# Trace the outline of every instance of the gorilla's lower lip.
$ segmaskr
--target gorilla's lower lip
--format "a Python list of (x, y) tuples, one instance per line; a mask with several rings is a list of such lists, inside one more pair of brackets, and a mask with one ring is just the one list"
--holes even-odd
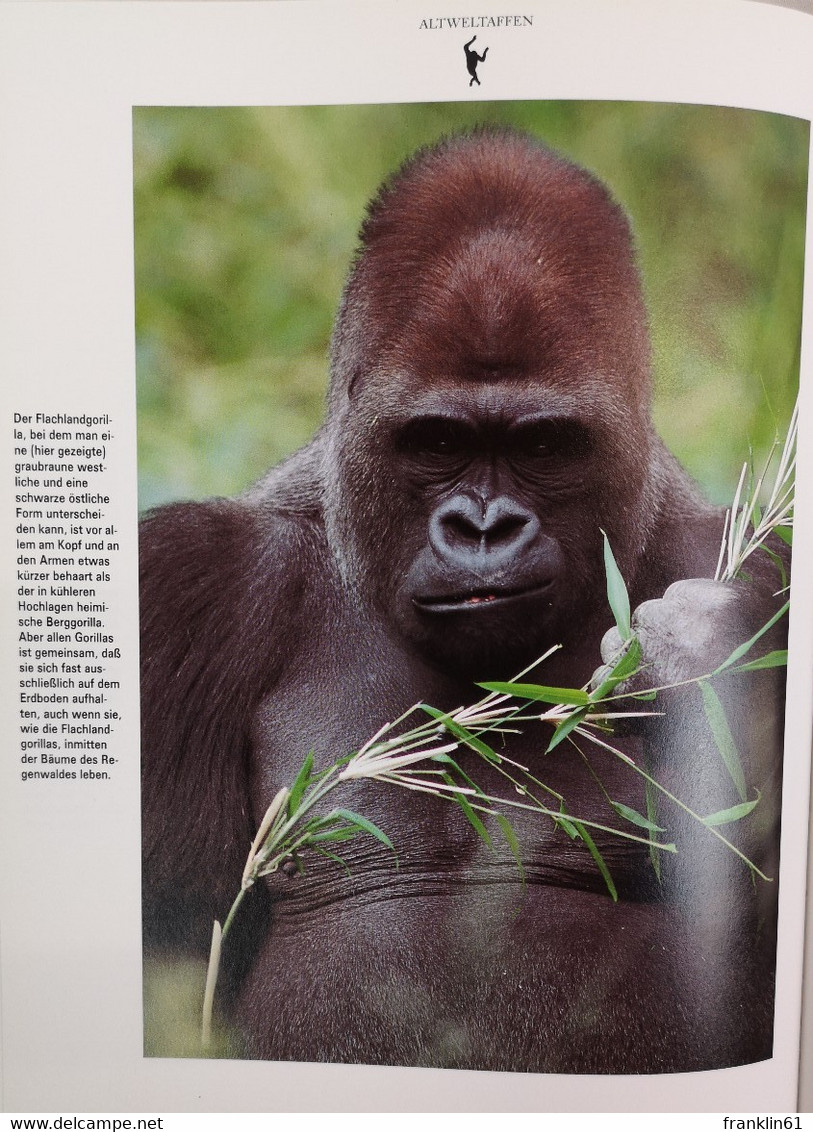
[(540, 595), (550, 588), (550, 582), (520, 589), (483, 588), (462, 593), (419, 597), (413, 598), (414, 605), (422, 611), (434, 614), (469, 612), (493, 609), (504, 606), (526, 598)]

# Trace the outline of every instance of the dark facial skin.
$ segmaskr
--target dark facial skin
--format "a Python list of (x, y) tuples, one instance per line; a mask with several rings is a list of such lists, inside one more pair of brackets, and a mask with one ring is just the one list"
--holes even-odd
[(566, 575), (572, 565), (564, 515), (569, 508), (573, 522), (585, 500), (573, 473), (593, 445), (589, 431), (578, 419), (547, 413), (529, 393), (520, 409), (517, 388), (491, 383), (467, 388), (463, 396), (430, 395), (392, 430), (393, 469), (401, 486), (404, 507), (410, 507), (422, 542), (395, 583), (393, 614), (399, 631), (428, 657), (454, 672), (498, 671), (530, 662), (547, 640), (553, 644), (568, 605)]
[[(778, 607), (775, 565), (757, 555), (747, 581), (728, 586), (712, 581), (723, 523), (660, 442), (650, 422), (649, 335), (627, 219), (601, 183), (526, 136), (486, 131), (448, 140), (412, 159), (383, 187), (369, 208), (333, 335), (329, 416), (314, 441), (239, 498), (161, 508), (141, 526), (145, 930), (149, 954), (205, 953), (214, 916), (223, 917), (239, 886), (246, 850), (271, 797), (294, 779), (308, 749), (327, 767), (419, 700), (447, 710), (479, 698), (472, 680), (509, 678), (555, 644), (562, 646), (537, 674), (544, 683), (581, 687), (601, 661), (601, 640), (611, 625), (602, 556), (604, 530), (629, 588), (650, 683), (703, 674), (759, 629)], [(498, 835), (489, 850), (448, 802), (364, 782), (348, 786), (342, 803), (374, 820), (398, 846), (398, 866), (369, 838), (347, 844), (349, 875), (330, 861), (307, 861), (305, 874), (278, 872), (252, 893), (230, 944), (222, 1003), (242, 1034), (240, 1053), (255, 1057), (549, 1072), (670, 1072), (736, 1065), (771, 1055), (776, 886), (753, 886), (747, 868), (676, 811), (658, 813), (682, 848), (656, 882), (646, 847), (595, 832), (621, 894), (614, 904), (586, 848), (536, 816), (515, 815), (522, 870)], [(728, 681), (720, 691), (762, 819), (743, 835), (742, 849), (768, 871), (776, 866), (782, 713), (779, 680), (773, 671)], [(730, 804), (730, 785), (697, 700), (683, 699), (666, 717), (626, 726), (625, 751), (703, 814)], [(643, 781), (613, 755), (590, 751), (591, 768), (570, 745), (544, 756), (550, 731), (536, 723), (504, 746), (589, 820), (613, 825), (606, 796), (644, 813)], [(465, 750), (460, 763), (488, 791), (503, 786), (493, 769)], [(781, 648), (781, 626), (764, 644)]]

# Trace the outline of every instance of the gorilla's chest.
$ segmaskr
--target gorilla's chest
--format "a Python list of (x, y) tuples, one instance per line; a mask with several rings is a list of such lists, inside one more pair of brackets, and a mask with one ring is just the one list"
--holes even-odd
[[(610, 798), (638, 810), (645, 809), (643, 781), (623, 760), (578, 738), (545, 753), (553, 730), (537, 721), (519, 723), (520, 733), (488, 735), (489, 742), (503, 761), (498, 767), (464, 745), (450, 753), (460, 769), (456, 783), (482, 791), (483, 797), (467, 796), (476, 809), (475, 821), (456, 800), (376, 779), (358, 779), (341, 784), (321, 806), (322, 811), (336, 805), (353, 810), (378, 825), (395, 844), (398, 866), (393, 874), (393, 855), (371, 837), (359, 837), (340, 852), (350, 869), (303, 859), (305, 875), (273, 885), (275, 893), (285, 901), (294, 895), (309, 903), (308, 889), (322, 887), (316, 902), (354, 893), (359, 884), (392, 890), (412, 879), (414, 885), (463, 884), (551, 885), (607, 893), (608, 887), (589, 845), (591, 841), (612, 872), (615, 886), (639, 897), (651, 889), (652, 871), (643, 831), (622, 821), (609, 803)], [(327, 768), (360, 747), (387, 723), (401, 717), (413, 703), (429, 703), (445, 711), (459, 705), (450, 696), (466, 694), (459, 689), (428, 688), (349, 654), (342, 669), (336, 668), (328, 681), (311, 672), (297, 672), (294, 686), (282, 688), (264, 702), (255, 719), (251, 794), (256, 800), (255, 823), (280, 788), (293, 783), (306, 756), (312, 751), (315, 770)], [(423, 786), (444, 785), (438, 764), (425, 762), (410, 768)], [(428, 720), (420, 709), (405, 719), (395, 734)], [(573, 837), (573, 821), (577, 819), (586, 835)], [(470, 700), (484, 693), (472, 686)], [(482, 812), (491, 808), (500, 818)]]
[[(484, 792), (521, 805), (499, 807), (511, 823), (512, 835), (486, 816), (487, 844), (454, 802), (377, 781), (349, 782), (330, 800), (375, 822), (393, 841), (394, 854), (368, 835), (336, 848), (345, 862), (303, 854), (304, 872), (283, 868), (265, 880), (273, 901), (271, 925), (241, 997), (240, 1013), (253, 1057), (561, 1072), (656, 1071), (726, 1063), (725, 1033), (718, 1025), (715, 1002), (728, 993), (712, 922), (700, 931), (660, 897), (645, 843), (616, 836), (601, 827), (624, 828), (607, 798), (644, 810), (642, 785), (627, 765), (607, 752), (578, 751), (566, 742), (545, 755), (549, 732), (540, 726), (508, 741), (499, 751), (532, 770), (539, 807), (532, 809), (501, 772), (468, 750), (454, 756)], [(306, 671), (263, 704), (254, 727), (254, 792), (260, 812), (281, 786), (290, 785), (310, 749), (317, 767), (328, 766), (354, 749), (426, 693), (348, 655), (344, 670), (335, 669), (329, 681)], [(585, 839), (573, 839), (555, 815), (561, 811), (583, 822), (620, 895), (615, 903)]]
[[(710, 1025), (708, 986), (681, 973), (688, 946), (698, 947), (676, 917), (659, 904), (614, 905), (606, 895), (533, 885), (444, 882), (432, 888), (407, 874), (351, 898), (292, 913), (280, 909), (244, 991), (239, 1009), (252, 1056), (278, 1060), (324, 1061), (549, 1072), (661, 1071), (675, 1065), (701, 1069), (710, 1033), (718, 1042), (720, 1031)], [(702, 973), (708, 954), (702, 955), (693, 969)]]

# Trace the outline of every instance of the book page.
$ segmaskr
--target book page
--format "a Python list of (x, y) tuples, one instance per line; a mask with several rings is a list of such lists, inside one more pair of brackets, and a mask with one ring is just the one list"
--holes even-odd
[[(287, 842), (228, 927), (208, 1046), (199, 1037), (212, 911), (228, 913), (254, 831), (280, 789), (308, 798), (309, 772), (337, 764), (417, 699), (443, 712), (483, 696), (563, 638), (579, 663), (552, 659), (526, 679), (586, 713), (592, 668), (620, 661), (600, 635), (614, 624), (624, 642), (623, 577), (636, 608), (661, 596), (678, 553), (704, 573), (738, 489), (741, 506), (778, 438), (772, 478), (799, 394), (799, 479), (813, 475), (809, 456), (810, 282), (806, 263), (813, 31), (809, 16), (755, 4), (534, 4), (512, 13), (282, 0), (278, 4), (4, 4), (1, 213), (7, 543), (4, 726), (2, 979), (4, 1106), (11, 1111), (423, 1111), (794, 1111), (797, 1099), (810, 766), (810, 502), (800, 491), (794, 526), (786, 710), (776, 698), (782, 626), (788, 555), (780, 536), (738, 573), (744, 589), (777, 575), (771, 598), (749, 606), (724, 650), (711, 589), (691, 590), (685, 617), (707, 629), (708, 670), (763, 658), (732, 710), (723, 677), (693, 683), (693, 704), (715, 783), (701, 812), (694, 765), (629, 780), (625, 758), (647, 774), (648, 740), (593, 733), (621, 754), (572, 741), (543, 754), (563, 717), (545, 718), (545, 741), (500, 740), (549, 789), (538, 815), (505, 809), (491, 786), (495, 767), (467, 762), (446, 799), (403, 790), (390, 805), (368, 780), (312, 833), (330, 858)], [(434, 476), (437, 512), (426, 520), (432, 565), (420, 577), (430, 611), (384, 616), (366, 589), (373, 550), (382, 576), (410, 576), (404, 550), (417, 536), (397, 525)], [(544, 284), (522, 274), (515, 227), (543, 223), (516, 187), (526, 165), (570, 205), (534, 235)], [(708, 874), (712, 900), (665, 918), (666, 896)], [(573, 592), (570, 615), (533, 632), (550, 615), (524, 591)], [(458, 578), (492, 538), (511, 550), (464, 587)], [(144, 599), (138, 601), (138, 515), (148, 512)], [(452, 446), (477, 482), (436, 469)], [(474, 495), (502, 517), (487, 529), (466, 510)], [(604, 819), (570, 767), (588, 762)], [(380, 420), (391, 418), (391, 462), (379, 472)], [(280, 513), (322, 534), (275, 534)], [(520, 603), (497, 633), (488, 620), (520, 590)], [(466, 403), (449, 432), (450, 406), (465, 383)], [(668, 789), (685, 805), (669, 833)], [(509, 573), (526, 554), (534, 586)], [(380, 495), (374, 532), (357, 529)], [(651, 368), (654, 432), (645, 425)], [(332, 365), (328, 427), (319, 433)], [(580, 522), (588, 549), (570, 550)], [(763, 643), (725, 662), (755, 634)], [(240, 495), (240, 504), (189, 503)], [(650, 488), (631, 488), (648, 465)], [(480, 235), (459, 252), (470, 223)]]

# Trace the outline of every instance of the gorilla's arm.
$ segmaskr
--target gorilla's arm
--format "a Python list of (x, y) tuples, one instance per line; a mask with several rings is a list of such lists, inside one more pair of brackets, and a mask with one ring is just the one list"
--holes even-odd
[(253, 707), (276, 678), (298, 575), (289, 567), (284, 583), (276, 585), (277, 568), (285, 569), (287, 523), (238, 501), (214, 501), (203, 504), (180, 504), (158, 510), (142, 523), (140, 550), (141, 600), (142, 742), (145, 933), (150, 943), (204, 949), (215, 917), (228, 908), (255, 825), (249, 806), (248, 776), (249, 730)]

